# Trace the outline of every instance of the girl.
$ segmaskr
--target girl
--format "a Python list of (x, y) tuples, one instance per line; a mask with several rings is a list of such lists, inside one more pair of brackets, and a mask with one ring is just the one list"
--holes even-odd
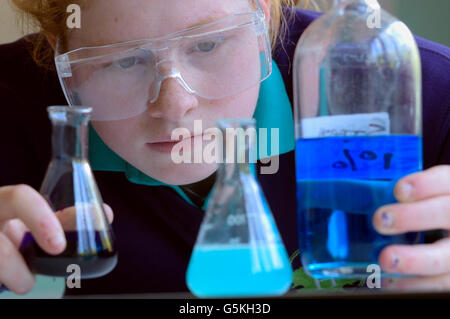
[[(292, 126), (292, 91), (291, 72), (293, 49), (301, 33), (318, 15), (292, 8), (295, 1), (264, 0), (192, 1), (166, 0), (113, 0), (75, 1), (83, 8), (81, 29), (69, 29), (66, 24), (66, 8), (74, 0), (14, 0), (15, 5), (40, 26), (40, 33), (31, 37), (32, 42), (23, 40), (0, 47), (1, 64), (0, 95), (5, 105), (0, 145), (9, 152), (1, 158), (0, 196), (0, 282), (16, 293), (24, 294), (34, 286), (34, 278), (18, 250), (24, 232), (29, 229), (41, 247), (51, 255), (64, 251), (66, 242), (62, 228), (56, 216), (37, 192), (50, 158), (50, 127), (45, 108), (49, 105), (64, 105), (66, 101), (51, 62), (52, 56), (68, 53), (69, 62), (84, 54), (90, 58), (108, 55), (115, 58), (88, 65), (73, 65), (73, 80), (62, 78), (64, 93), (73, 102), (94, 106), (90, 146), (90, 159), (102, 197), (115, 211), (113, 227), (120, 261), (110, 275), (97, 279), (84, 281), (81, 289), (67, 289), (66, 294), (95, 294), (186, 291), (185, 278), (186, 269), (215, 175), (216, 164), (176, 164), (171, 160), (170, 151), (174, 145), (170, 133), (180, 126), (194, 133), (194, 121), (201, 119), (203, 131), (190, 139), (204, 140), (204, 132), (222, 118), (254, 117), (268, 127), (280, 128), (281, 142), (279, 154), (279, 168), (276, 174), (258, 176), (289, 254), (294, 254), (298, 247), (295, 210), (296, 206)], [(394, 192), (400, 203), (379, 208), (373, 217), (374, 226), (382, 235), (436, 229), (450, 229), (450, 126), (449, 49), (418, 38), (423, 67), (425, 171), (404, 178), (398, 182)], [(450, 289), (450, 239), (446, 238), (432, 244), (413, 246), (387, 246), (381, 254), (379, 264), (387, 272), (423, 274), (422, 278), (404, 279), (392, 284), (405, 288)], [(275, 62), (272, 75), (265, 74), (259, 67), (271, 45), (267, 45), (263, 34), (244, 28), (236, 29), (247, 21), (257, 21), (260, 16), (268, 24)], [(195, 43), (189, 40), (198, 29), (211, 31), (214, 36)], [(148, 74), (145, 65), (154, 65), (160, 77)], [(133, 48), (133, 55), (125, 55), (118, 48)], [(289, 33), (279, 35), (286, 21)], [(29, 58), (29, 51), (33, 52), (34, 61)], [(113, 211), (107, 208), (111, 221)], [(140, 40), (157, 38), (154, 42)], [(90, 51), (81, 48), (96, 47)]]

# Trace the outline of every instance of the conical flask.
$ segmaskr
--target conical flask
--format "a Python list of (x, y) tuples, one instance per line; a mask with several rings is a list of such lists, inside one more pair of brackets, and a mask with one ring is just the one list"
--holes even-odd
[(232, 119), (218, 121), (223, 143), (223, 148), (218, 142), (218, 148), (221, 153), (218, 158), (223, 159), (218, 169), (217, 178), (205, 216), (200, 228), (196, 243), (192, 253), (186, 276), (186, 282), (192, 293), (199, 297), (225, 297), (270, 296), (282, 295), (290, 288), (293, 274), (289, 259), (271, 212), (255, 175), (256, 143), (255, 119)]
[(88, 125), (92, 108), (79, 107), (51, 106), (47, 109), (53, 126), (52, 139), (53, 154), (40, 190), (41, 195), (46, 199), (50, 206), (57, 215), (65, 233), (67, 246), (63, 253), (55, 256), (47, 254), (37, 244), (30, 232), (26, 233), (22, 241), (20, 250), (31, 270), (39, 274), (60, 277), (66, 277), (76, 270), (82, 279), (101, 277), (110, 272), (115, 266), (117, 262), (117, 253), (114, 246), (113, 233), (105, 214), (102, 199), (96, 184), (88, 159)]

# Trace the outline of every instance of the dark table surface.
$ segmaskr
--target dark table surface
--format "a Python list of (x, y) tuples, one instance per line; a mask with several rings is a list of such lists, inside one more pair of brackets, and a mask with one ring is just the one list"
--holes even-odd
[[(280, 297), (272, 298), (256, 298), (262, 300), (266, 299), (277, 300), (308, 299), (371, 299), (375, 298), (380, 299), (386, 298), (390, 299), (401, 298), (440, 298), (450, 298), (450, 291), (394, 291), (382, 289), (358, 289), (358, 291), (334, 291), (329, 289), (313, 290), (309, 290), (303, 289), (303, 291), (296, 291), (288, 293)], [(116, 299), (179, 299), (186, 300), (198, 298), (191, 294), (182, 292), (182, 293), (143, 294), (104, 295), (88, 295), (75, 297), (71, 296), (65, 297), (64, 299)]]

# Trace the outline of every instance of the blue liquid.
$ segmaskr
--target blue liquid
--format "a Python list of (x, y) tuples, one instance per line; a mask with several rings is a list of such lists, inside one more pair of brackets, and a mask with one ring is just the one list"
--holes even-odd
[(382, 249), (391, 244), (417, 244), (423, 241), (422, 233), (410, 233), (392, 236), (385, 236), (377, 233), (372, 224), (373, 215), (380, 206), (396, 202), (393, 192), (394, 186), (400, 177), (422, 170), (421, 149), (421, 138), (414, 136), (381, 136), (379, 137), (339, 137), (298, 140), (296, 153), (303, 153), (297, 157), (297, 192), (300, 251), (303, 265), (312, 276), (319, 279), (330, 278), (363, 278), (370, 274), (366, 271), (368, 264), (378, 264), (378, 257)]
[(284, 294), (291, 287), (293, 272), (284, 246), (280, 244), (252, 246), (248, 245), (205, 245), (194, 248), (188, 269), (186, 279), (189, 288), (197, 297), (227, 297), (276, 296)]

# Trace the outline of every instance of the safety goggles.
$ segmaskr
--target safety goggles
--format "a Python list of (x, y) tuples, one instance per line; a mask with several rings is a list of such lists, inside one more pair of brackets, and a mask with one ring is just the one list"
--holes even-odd
[(158, 38), (139, 40), (102, 46), (80, 48), (63, 54), (56, 52), (55, 63), (62, 87), (69, 105), (85, 105), (93, 108), (92, 120), (97, 121), (121, 120), (139, 115), (157, 101), (164, 80), (175, 79), (189, 93), (208, 100), (221, 99), (241, 93), (257, 85), (271, 74), (271, 49), (268, 31), (264, 13), (260, 7), (254, 12), (238, 13), (204, 25), (180, 31)]

